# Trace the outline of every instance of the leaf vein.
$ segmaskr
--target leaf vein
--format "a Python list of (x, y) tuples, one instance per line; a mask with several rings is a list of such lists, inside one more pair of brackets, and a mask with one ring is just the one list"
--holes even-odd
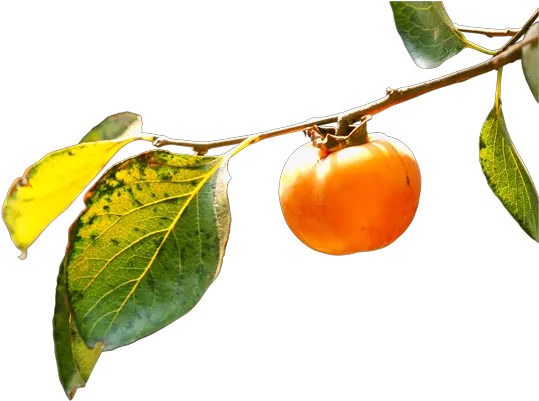
[(120, 312), (138, 287), (142, 279), (150, 269), (156, 259), (156, 258), (170, 234), (174, 229), (177, 223), (192, 200), (193, 198), (201, 189), (212, 176), (224, 160), (222, 157), (208, 172), (206, 176), (197, 186), (194, 191), (192, 191), (190, 196), (182, 206), (174, 220), (167, 231), (167, 232), (157, 248), (142, 274), (136, 279), (137, 281), (118, 309), (105, 332), (106, 335), (117, 318)]

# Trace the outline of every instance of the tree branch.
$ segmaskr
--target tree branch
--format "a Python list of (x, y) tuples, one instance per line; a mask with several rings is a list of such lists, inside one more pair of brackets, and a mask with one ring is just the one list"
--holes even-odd
[[(458, 83), (463, 82), (475, 77), (500, 68), (522, 58), (521, 49), (526, 45), (538, 42), (538, 35), (536, 34), (531, 37), (514, 45), (509, 47), (501, 53), (482, 63), (433, 80), (407, 87), (396, 89), (387, 88), (385, 97), (351, 110), (321, 118), (310, 119), (304, 122), (256, 134), (260, 140), (300, 131), (315, 125), (323, 125), (340, 122), (349, 126), (358, 121), (364, 116), (377, 114), (388, 108), (435, 90)], [(172, 139), (155, 135), (153, 144), (157, 147), (168, 145), (174, 145), (192, 148), (198, 154), (204, 154), (210, 149), (239, 144), (251, 136), (243, 136), (208, 142), (198, 142)]]
[(475, 77), (500, 68), (505, 65), (521, 59), (521, 49), (525, 46), (531, 43), (537, 43), (539, 37), (536, 34), (528, 39), (517, 44), (511, 47), (506, 51), (484, 62), (463, 70), (458, 71), (436, 79), (411, 86), (394, 90), (390, 88), (387, 89), (387, 95), (383, 98), (371, 103), (349, 111), (341, 118), (350, 121), (356, 121), (364, 115), (374, 115), (390, 107), (422, 95), (437, 89), (458, 83), (463, 82)]
[(539, 14), (539, 9), (537, 9), (531, 17), (521, 29), (502, 47), (496, 51), (496, 54), (500, 54), (515, 43), (526, 33), (529, 28), (535, 21), (538, 18)]
[(505, 30), (501, 29), (482, 28), (474, 27), (470, 27), (462, 25), (455, 24), (455, 27), (460, 31), (464, 33), (468, 33), (481, 34), (491, 38), (493, 37), (508, 36), (513, 36), (517, 34), (520, 29), (506, 28)]

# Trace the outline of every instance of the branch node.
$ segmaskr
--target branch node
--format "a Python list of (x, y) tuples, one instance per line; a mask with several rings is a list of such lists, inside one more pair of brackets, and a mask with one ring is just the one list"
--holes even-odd
[(164, 146), (168, 144), (169, 138), (162, 136), (155, 136), (154, 139), (153, 143), (152, 141), (153, 146), (158, 147), (158, 148)]

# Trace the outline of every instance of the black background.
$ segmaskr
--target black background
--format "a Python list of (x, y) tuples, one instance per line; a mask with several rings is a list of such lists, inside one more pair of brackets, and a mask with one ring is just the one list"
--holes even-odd
[[(386, 249), (383, 257), (309, 257), (279, 227), (279, 209), (272, 207), (272, 177), (279, 175), (279, 157), (288, 144), (301, 142), (299, 137), (282, 137), (279, 144), (257, 146), (256, 152), (244, 152), (233, 165), (232, 256), (225, 256), (226, 279), (209, 291), (209, 302), (188, 321), (182, 322), (166, 336), (153, 338), (151, 345), (130, 346), (129, 352), (107, 353), (87, 393), (80, 393), (80, 400), (125, 399), (138, 395), (161, 399), (178, 398), (187, 393), (258, 397), (329, 390), (333, 400), (343, 398), (335, 393), (352, 388), (355, 393), (375, 390), (381, 395), (389, 391), (422, 393), (430, 387), (445, 394), (447, 376), (439, 372), (456, 370), (454, 383), (510, 377), (517, 372), (525, 383), (527, 375), (517, 368), (526, 352), (532, 299), (530, 270), (537, 259), (537, 245), (516, 231), (512, 222), (488, 195), (490, 189), (480, 181), (479, 163), (472, 160), (472, 137), (479, 135), (481, 114), (489, 111), (496, 80), (494, 71), (484, 80), (474, 79), (472, 87), (442, 89), (419, 104), (401, 104), (399, 113), (386, 113), (370, 126), (389, 128), (417, 146), (417, 158), (424, 161), (424, 209), (415, 229), (399, 247)], [(238, 128), (279, 127), (281, 120), (304, 120), (304, 112), (341, 112), (343, 104), (365, 103), (365, 96), (381, 96), (388, 83), (429, 77), (415, 69), (401, 53), (401, 43), (393, 38), (392, 18), (380, 1), (368, 8), (316, 6), (297, 11), (261, 5), (250, 20), (230, 15), (212, 25), (206, 16), (199, 25), (174, 28), (148, 43), (133, 45), (134, 56), (123, 47), (105, 46), (97, 53), (68, 56), (64, 64), (44, 65), (40, 72), (26, 75), (10, 99), (14, 111), (7, 117), (5, 136), (13, 143), (3, 160), (3, 175), (16, 175), (15, 169), (46, 151), (48, 143), (66, 143), (92, 120), (102, 120), (104, 111), (120, 111), (120, 103), (135, 112), (145, 112), (145, 126), (169, 128), (169, 135), (238, 135)], [(6, 276), (5, 343), (9, 353), (7, 380), (21, 397), (35, 396), (61, 400), (54, 361), (45, 357), (45, 317), (52, 309), (49, 299), (55, 283), (57, 257), (62, 255), (65, 244), (63, 230), (58, 230), (31, 252), (33, 264), (15, 264), (16, 250), (8, 248), (2, 263)], [(520, 84), (520, 62), (505, 71), (503, 106), (506, 120), (512, 120), (511, 133), (520, 136), (520, 147), (528, 153), (527, 166), (538, 169), (539, 161), (536, 133), (538, 105), (529, 103), (528, 89)], [(502, 2), (479, 8), (475, 2), (450, 2), (451, 14), (466, 15), (461, 24), (518, 24), (535, 2)], [(466, 50), (456, 59), (468, 64), (474, 52)]]

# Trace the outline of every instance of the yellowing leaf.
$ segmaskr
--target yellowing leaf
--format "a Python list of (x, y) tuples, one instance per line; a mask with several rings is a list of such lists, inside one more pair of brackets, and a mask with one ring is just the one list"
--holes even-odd
[(101, 353), (102, 348), (102, 344), (97, 344), (94, 349), (89, 349), (80, 336), (72, 318), (71, 312), (69, 308), (65, 280), (65, 264), (63, 260), (58, 277), (56, 293), (56, 303), (53, 321), (53, 332), (55, 349), (59, 378), (69, 400), (73, 398), (77, 389), (85, 386), (94, 367)]
[[(131, 142), (140, 139), (153, 140), (153, 137), (142, 135), (140, 117), (131, 113), (123, 113), (108, 118), (92, 130), (82, 141), (93, 140), (92, 142), (86, 142), (50, 153), (38, 162), (27, 169), (24, 176), (15, 180), (9, 191), (3, 207), (2, 216), (14, 243), (23, 253), (20, 257), (25, 258), (27, 249), (53, 220), (64, 211), (103, 168), (119, 149)], [(117, 138), (110, 140), (98, 140), (103, 136), (107, 138)], [(116, 130), (106, 130), (111, 125), (115, 126)]]
[(70, 232), (70, 241), (66, 254), (67, 284), (70, 303), (80, 334), (89, 347), (103, 341), (105, 351), (126, 345), (155, 332), (179, 318), (193, 308), (219, 273), (229, 233), (230, 215), (226, 190), (229, 177), (227, 169), (228, 159), (244, 147), (257, 141), (255, 136), (225, 155), (208, 157), (181, 155), (159, 150), (147, 152), (119, 163), (106, 172), (85, 197), (87, 207), (72, 226)]
[(482, 128), (480, 136), (480, 162), (488, 183), (492, 190), (507, 210), (527, 234), (536, 241), (539, 241), (538, 222), (539, 205), (537, 192), (530, 175), (515, 148), (508, 133), (502, 110), (500, 105), (495, 105), (489, 114)]

